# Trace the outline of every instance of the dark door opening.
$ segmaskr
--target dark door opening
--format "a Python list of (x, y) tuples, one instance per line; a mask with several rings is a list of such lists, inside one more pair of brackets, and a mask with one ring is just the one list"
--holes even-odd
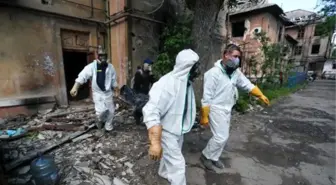
[(70, 94), (70, 90), (71, 90), (75, 82), (75, 80), (78, 76), (78, 75), (84, 68), (87, 64), (87, 53), (85, 52), (79, 52), (75, 51), (63, 50), (63, 59), (66, 84), (67, 91), (68, 101), (76, 101), (84, 99), (89, 98), (90, 94), (90, 90), (89, 83), (86, 83), (82, 85), (79, 89), (77, 96), (73, 98)]

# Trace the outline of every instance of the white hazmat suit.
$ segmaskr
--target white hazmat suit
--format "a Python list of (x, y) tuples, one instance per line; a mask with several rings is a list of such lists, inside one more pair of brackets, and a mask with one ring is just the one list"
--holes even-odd
[(220, 156), (227, 141), (229, 136), (230, 122), (231, 112), (232, 108), (236, 103), (238, 97), (237, 88), (241, 89), (247, 92), (249, 92), (255, 87), (245, 76), (239, 69), (236, 69), (230, 77), (229, 76), (224, 69), (221, 63), (221, 59), (215, 63), (214, 68), (212, 68), (204, 74), (204, 89), (202, 101), (202, 107), (210, 107), (210, 112), (209, 116), (210, 128), (213, 134), (206, 147), (202, 152), (205, 157), (213, 161), (218, 161)]
[(91, 78), (91, 84), (93, 100), (97, 117), (100, 119), (99, 121), (105, 122), (105, 130), (109, 131), (113, 129), (113, 123), (112, 123), (115, 111), (113, 99), (113, 89), (117, 88), (116, 73), (114, 68), (112, 64), (108, 63), (106, 64), (108, 65), (105, 72), (105, 87), (106, 91), (102, 91), (97, 84), (96, 80), (97, 72), (97, 65), (98, 61), (94, 60), (93, 62), (89, 64), (79, 73), (78, 77), (75, 81), (81, 85), (85, 83)]
[[(190, 49), (184, 50), (179, 53), (176, 58), (176, 62), (173, 71), (165, 75), (158, 81), (154, 83), (149, 93), (150, 99), (143, 109), (144, 122), (148, 129), (158, 125), (162, 125), (162, 135), (161, 140), (163, 152), (161, 162), (160, 160), (159, 175), (168, 180), (173, 185), (186, 185), (185, 170), (185, 161), (181, 150), (183, 142), (183, 134), (188, 133), (191, 129), (195, 121), (196, 113), (195, 97), (192, 85), (187, 86), (188, 82), (189, 73), (193, 65), (199, 60), (199, 56), (195, 52)], [(187, 105), (186, 113), (183, 117), (186, 103)]]

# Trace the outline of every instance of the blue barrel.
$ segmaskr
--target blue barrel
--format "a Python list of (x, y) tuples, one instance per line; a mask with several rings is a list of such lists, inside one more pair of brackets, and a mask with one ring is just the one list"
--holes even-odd
[(49, 156), (39, 156), (38, 158), (33, 161), (32, 160), (30, 171), (31, 169), (31, 174), (36, 185), (54, 185), (58, 183), (58, 170), (53, 158)]

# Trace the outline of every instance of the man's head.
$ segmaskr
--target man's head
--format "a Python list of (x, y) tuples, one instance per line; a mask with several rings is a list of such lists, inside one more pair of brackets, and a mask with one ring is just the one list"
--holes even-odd
[(104, 51), (103, 50), (101, 47), (99, 47), (98, 52), (98, 59), (102, 64), (106, 64), (107, 62), (107, 53)]
[(150, 74), (152, 70), (152, 66), (153, 62), (149, 59), (148, 58), (144, 60), (144, 64), (143, 67), (144, 71), (150, 72)]
[(228, 70), (233, 71), (239, 67), (240, 59), (241, 55), (241, 51), (240, 47), (234, 44), (229, 44), (225, 49), (223, 53), (222, 60), (224, 65)]
[(174, 68), (172, 72), (175, 76), (184, 80), (188, 78), (189, 81), (193, 81), (199, 74), (199, 64), (197, 64), (199, 60), (199, 56), (193, 50), (189, 49), (184, 49), (178, 53), (176, 57), (175, 64)]
[(200, 67), (200, 62), (196, 62), (192, 67), (189, 73), (189, 81), (195, 82), (193, 81), (201, 74)]

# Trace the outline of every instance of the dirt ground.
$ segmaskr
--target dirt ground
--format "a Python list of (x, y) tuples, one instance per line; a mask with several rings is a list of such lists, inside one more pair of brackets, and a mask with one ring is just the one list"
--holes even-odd
[[(193, 129), (191, 133), (185, 135), (185, 140), (183, 150), (187, 165), (187, 179), (188, 185), (331, 185), (335, 184), (335, 81), (315, 81), (306, 88), (278, 101), (271, 106), (261, 111), (242, 115), (236, 114), (232, 116), (230, 137), (224, 152), (221, 157), (227, 167), (224, 171), (210, 172), (205, 170), (199, 160), (202, 150), (211, 136), (211, 132), (207, 129)], [(123, 116), (115, 117), (118, 125), (114, 131), (107, 135), (102, 135), (100, 131), (94, 130), (88, 133), (90, 137), (82, 140), (65, 144), (48, 154), (54, 156), (62, 176), (60, 184), (82, 185), (107, 184), (120, 185), (124, 184), (139, 185), (164, 185), (169, 183), (157, 175), (158, 163), (149, 160), (147, 154), (148, 145), (146, 128), (142, 126), (136, 126), (130, 113), (116, 113)], [(50, 132), (46, 131), (38, 134), (37, 138), (30, 137), (8, 144), (8, 148), (14, 146), (21, 149), (15, 150), (18, 156), (23, 155), (21, 150), (31, 148), (35, 150), (48, 144), (56, 142), (68, 133), (62, 132)], [(10, 176), (9, 184), (26, 184), (31, 177), (29, 173), (29, 167), (25, 166), (14, 171)], [(88, 121), (95, 114), (91, 112), (86, 115), (71, 114), (70, 118), (81, 118)], [(9, 156), (13, 157), (12, 152)]]

